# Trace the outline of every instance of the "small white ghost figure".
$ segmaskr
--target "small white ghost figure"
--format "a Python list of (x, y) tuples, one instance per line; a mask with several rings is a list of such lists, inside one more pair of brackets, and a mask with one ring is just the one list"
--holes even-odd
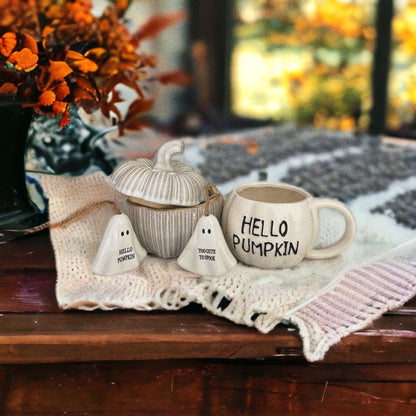
[(133, 230), (130, 220), (125, 214), (116, 214), (109, 221), (102, 240), (94, 260), (91, 267), (92, 272), (96, 274), (109, 276), (124, 273), (138, 268), (140, 261), (145, 257), (147, 253), (138, 240), (136, 235)]
[(200, 218), (189, 241), (182, 252), (177, 261), (180, 266), (187, 270), (203, 276), (219, 276), (224, 274), (233, 268), (237, 263), (228, 246), (223, 235), (221, 227), (217, 219), (214, 215), (208, 215)]

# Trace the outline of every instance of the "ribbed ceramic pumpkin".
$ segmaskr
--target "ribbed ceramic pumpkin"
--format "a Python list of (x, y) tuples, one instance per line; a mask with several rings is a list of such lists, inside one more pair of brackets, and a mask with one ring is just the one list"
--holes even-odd
[[(190, 207), (180, 207), (160, 209), (146, 206), (127, 201), (126, 208), (126, 213), (130, 219), (134, 230), (140, 242), (148, 253), (155, 254), (160, 257), (165, 258), (172, 258), (180, 255), (191, 237), (197, 223), (200, 218), (206, 214), (206, 202)], [(214, 187), (210, 184), (209, 207), (209, 214), (213, 214), (221, 222), (222, 209), (224, 201), (222, 194)]]
[(172, 140), (161, 146), (157, 152), (153, 160), (144, 158), (131, 161), (127, 161), (118, 166), (111, 176), (111, 180), (115, 188), (122, 194), (127, 196), (130, 201), (143, 205), (152, 207), (193, 206), (197, 205), (204, 201), (205, 195), (205, 191), (207, 183), (203, 177), (191, 167), (177, 160), (172, 160), (172, 156), (183, 153), (183, 142), (179, 140)]

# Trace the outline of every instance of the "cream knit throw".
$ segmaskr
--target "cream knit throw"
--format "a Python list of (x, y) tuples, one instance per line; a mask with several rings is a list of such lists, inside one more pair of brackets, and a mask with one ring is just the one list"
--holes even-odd
[[(51, 228), (50, 233), (56, 259), (57, 275), (56, 295), (59, 304), (62, 309), (78, 308), (83, 310), (126, 308), (141, 310), (165, 309), (176, 310), (192, 302), (197, 302), (213, 313), (227, 318), (236, 323), (255, 327), (264, 334), (270, 331), (280, 322), (291, 322), (298, 326), (303, 343), (305, 357), (311, 361), (320, 360), (331, 346), (344, 336), (364, 327), (388, 310), (400, 306), (416, 294), (416, 238), (393, 251), (390, 244), (371, 240), (369, 233), (359, 237), (342, 255), (334, 259), (322, 261), (303, 261), (300, 266), (290, 270), (265, 271), (239, 264), (224, 276), (213, 278), (197, 276), (180, 268), (175, 259), (165, 260), (148, 254), (137, 270), (116, 276), (100, 276), (92, 274), (90, 267), (109, 219), (115, 213), (111, 207), (105, 207), (100, 210), (85, 216), (65, 228)], [(99, 200), (114, 200), (123, 212), (124, 198), (115, 191), (104, 174), (96, 173), (91, 175), (79, 177), (42, 176), (42, 184), (49, 200), (50, 222), (56, 223), (70, 216), (73, 212)], [(337, 233), (333, 225), (328, 225), (321, 236), (321, 245), (332, 241)]]

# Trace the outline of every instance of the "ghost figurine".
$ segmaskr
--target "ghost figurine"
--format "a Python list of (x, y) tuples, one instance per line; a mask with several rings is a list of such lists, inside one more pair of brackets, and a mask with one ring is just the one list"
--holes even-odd
[(130, 220), (125, 214), (116, 214), (109, 221), (102, 240), (94, 260), (91, 267), (93, 273), (101, 275), (115, 275), (124, 273), (138, 268), (140, 261), (145, 257), (147, 253), (138, 240), (136, 235), (133, 230)]
[(222, 232), (221, 227), (217, 219), (213, 214), (206, 216), (202, 216), (197, 223), (193, 233), (190, 239), (177, 261), (180, 266), (187, 270), (203, 276), (219, 276), (224, 274), (235, 266), (237, 262), (228, 247)]

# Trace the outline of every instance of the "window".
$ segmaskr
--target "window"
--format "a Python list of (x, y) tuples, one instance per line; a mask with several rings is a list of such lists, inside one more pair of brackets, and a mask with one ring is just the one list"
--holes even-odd
[[(207, 14), (211, 20), (207, 24), (216, 36), (222, 36), (223, 46), (218, 49), (218, 40), (211, 56), (216, 63), (210, 65), (216, 81), (211, 84), (213, 90), (217, 91), (220, 84), (224, 95), (213, 104), (222, 107), (223, 111), (239, 117), (280, 122), (289, 121), (312, 124), (318, 127), (412, 135), (416, 128), (416, 0), (231, 0), (222, 2), (210, 0), (205, 8), (216, 8), (216, 15)], [(207, 46), (213, 46), (211, 41), (206, 37)], [(199, 9), (203, 8), (204, 1), (199, 1)], [(226, 77), (221, 79), (220, 67)], [(199, 11), (200, 20), (205, 13)]]
[(395, 12), (392, 23), (392, 50), (389, 80), (386, 127), (386, 131), (404, 136), (416, 137), (416, 2), (404, 0), (399, 1), (395, 0)]

